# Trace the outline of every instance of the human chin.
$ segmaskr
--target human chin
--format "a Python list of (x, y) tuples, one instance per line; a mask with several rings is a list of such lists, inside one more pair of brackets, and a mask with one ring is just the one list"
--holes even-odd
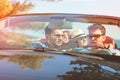
[(62, 41), (58, 41), (57, 44), (57, 46), (61, 46), (62, 45)]

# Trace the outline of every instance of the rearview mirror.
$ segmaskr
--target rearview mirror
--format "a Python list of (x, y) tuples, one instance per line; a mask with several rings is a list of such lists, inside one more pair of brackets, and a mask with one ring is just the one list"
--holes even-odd
[(48, 28), (53, 29), (72, 29), (72, 23), (70, 21), (66, 21), (66, 19), (64, 18), (51, 18), (51, 20), (49, 24), (48, 23)]

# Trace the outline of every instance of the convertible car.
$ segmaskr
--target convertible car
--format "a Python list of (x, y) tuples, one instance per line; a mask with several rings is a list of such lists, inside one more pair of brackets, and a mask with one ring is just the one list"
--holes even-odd
[[(0, 79), (3, 80), (58, 80), (120, 80), (120, 34), (120, 17), (109, 16), (103, 15), (95, 15), (79, 14), (57, 13), (39, 13), (35, 14), (27, 14), (15, 15), (0, 19), (0, 66), (1, 64), (0, 71)], [(88, 27), (94, 24), (99, 24), (104, 26), (106, 30), (106, 36), (107, 36), (104, 42), (104, 45), (108, 47), (106, 48), (100, 48), (102, 47), (96, 45), (92, 45), (88, 46), (88, 45), (90, 41)], [(115, 45), (113, 49), (109, 49), (109, 48), (113, 41)], [(51, 30), (56, 30), (59, 32), (55, 32), (51, 34)]]

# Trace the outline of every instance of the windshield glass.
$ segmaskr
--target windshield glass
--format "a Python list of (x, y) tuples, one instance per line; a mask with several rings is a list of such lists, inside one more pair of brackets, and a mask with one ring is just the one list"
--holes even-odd
[[(95, 43), (96, 41), (94, 40), (96, 39), (92, 40), (93, 38), (97, 38), (105, 35), (106, 36), (110, 38), (102, 38), (107, 40), (106, 41), (104, 40), (106, 44), (105, 46), (110, 47), (106, 45), (110, 42), (112, 43), (112, 40), (108, 39), (111, 38), (115, 40), (114, 44), (115, 43), (118, 49), (120, 46), (120, 28), (115, 24), (117, 23), (116, 21), (112, 21), (109, 19), (104, 22), (100, 21), (99, 18), (94, 18), (94, 19), (82, 17), (75, 17), (74, 15), (74, 18), (67, 15), (63, 16), (53, 16), (49, 15), (49, 19), (48, 16), (32, 15), (30, 15), (32, 16), (17, 16), (5, 19), (0, 22), (1, 26), (0, 36), (1, 36), (0, 44), (0, 48), (22, 48), (26, 49), (45, 48), (56, 48), (61, 50), (66, 49), (72, 49), (78, 47), (82, 47), (86, 46), (91, 43)], [(98, 31), (97, 35), (95, 31), (89, 31), (89, 28), (87, 28), (91, 26), (102, 26), (106, 29), (105, 34)], [(99, 45), (100, 47), (102, 46), (100, 45)], [(113, 23), (110, 23), (111, 22)]]

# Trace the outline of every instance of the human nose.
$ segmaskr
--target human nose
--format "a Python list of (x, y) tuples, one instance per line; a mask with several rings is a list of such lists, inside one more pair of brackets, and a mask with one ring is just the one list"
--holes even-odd
[(90, 39), (95, 40), (95, 37), (93, 36), (90, 37), (92, 38)]
[(59, 38), (59, 39), (63, 39), (63, 35), (62, 34)]

